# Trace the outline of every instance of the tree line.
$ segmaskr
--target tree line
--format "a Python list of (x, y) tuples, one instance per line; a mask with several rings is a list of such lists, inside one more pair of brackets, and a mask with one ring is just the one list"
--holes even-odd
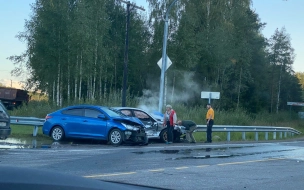
[[(239, 108), (243, 108), (254, 113), (264, 110), (274, 113), (287, 109), (286, 101), (302, 101), (301, 86), (299, 80), (301, 73), (295, 74), (292, 68), (295, 57), (294, 51), (290, 42), (290, 37), (285, 28), (275, 30), (270, 39), (265, 38), (261, 32), (266, 23), (261, 22), (258, 14), (252, 9), (250, 0), (179, 0), (170, 12), (168, 43), (167, 53), (174, 64), (166, 71), (167, 102), (175, 103), (180, 102), (191, 106), (203, 103), (200, 97), (200, 91), (216, 91), (221, 93), (221, 99), (215, 102), (217, 108), (226, 110)], [(17, 76), (24, 72), (23, 67), (30, 73), (26, 82), (26, 87), (38, 89), (47, 93), (50, 100), (60, 105), (64, 102), (72, 102), (78, 100), (97, 100), (105, 98), (116, 92), (121, 92), (123, 81), (124, 48), (126, 27), (126, 10), (123, 4), (117, 0), (38, 0), (32, 5), (32, 14), (30, 19), (25, 22), (25, 29), (16, 36), (27, 43), (27, 49), (23, 54), (9, 57), (17, 67), (11, 72)], [(170, 0), (147, 0), (149, 7), (148, 16), (134, 9), (131, 12), (129, 37), (128, 84), (129, 94), (133, 97), (142, 97), (146, 89), (155, 92), (159, 91), (160, 70), (156, 63), (161, 58), (164, 23), (163, 19)], [(187, 94), (187, 99), (179, 100), (180, 94)]]

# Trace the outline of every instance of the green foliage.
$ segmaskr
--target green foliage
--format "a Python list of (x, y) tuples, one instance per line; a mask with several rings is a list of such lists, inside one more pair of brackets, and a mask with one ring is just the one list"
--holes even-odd
[(298, 72), (297, 71), (296, 76), (298, 79), (302, 89), (304, 90), (304, 72)]
[[(11, 115), (16, 116), (24, 116), (29, 117), (31, 116), (40, 118), (44, 118), (47, 114), (55, 111), (63, 107), (70, 106), (70, 105), (87, 104), (92, 105), (113, 106), (119, 106), (121, 103), (121, 94), (118, 92), (113, 91), (111, 95), (105, 97), (105, 98), (97, 100), (76, 100), (72, 102), (69, 102), (65, 101), (62, 106), (58, 106), (55, 102), (45, 100), (39, 101), (34, 100), (30, 101), (27, 105), (23, 105), (19, 108), (15, 109), (10, 112)], [(126, 99), (127, 104), (134, 107), (134, 106), (138, 105), (138, 101), (130, 96), (129, 94)]]
[[(266, 24), (260, 21), (259, 16), (250, 6), (251, 0), (183, 0), (176, 3), (170, 13), (167, 54), (174, 63), (167, 72), (167, 99), (171, 96), (171, 104), (180, 104), (191, 106), (195, 111), (203, 110), (201, 99), (199, 95), (201, 91), (215, 91), (221, 93), (221, 97), (214, 107), (221, 113), (218, 122), (233, 122), (244, 124), (251, 122), (251, 117), (246, 116), (244, 120), (240, 120), (243, 107), (248, 113), (255, 114), (267, 109), (270, 113), (277, 113), (288, 110), (286, 101), (301, 101), (301, 91), (299, 83), (292, 70), (294, 55), (289, 36), (284, 28), (275, 31), (273, 36), (269, 40), (262, 36), (261, 31)], [(119, 101), (123, 80), (124, 58), (126, 26), (126, 10), (122, 3), (112, 0), (37, 0), (32, 6), (31, 19), (25, 22), (25, 31), (18, 34), (18, 38), (27, 43), (27, 50), (20, 55), (9, 57), (17, 65), (12, 74), (18, 75), (22, 73), (24, 68), (31, 72), (27, 82), (27, 88), (37, 88), (47, 95), (49, 100), (57, 106), (69, 105), (82, 101), (107, 105), (115, 104), (120, 105)], [(136, 9), (132, 10), (130, 22), (129, 41), (128, 68), (129, 106), (136, 105), (136, 98), (142, 96), (145, 90), (158, 92), (160, 70), (156, 64), (161, 56), (162, 50), (164, 18), (165, 12), (172, 0), (147, 0), (150, 9), (148, 18), (144, 16)], [(185, 115), (192, 115), (199, 122), (203, 116), (194, 111)], [(236, 115), (224, 116), (230, 110), (240, 110), (232, 112)], [(177, 109), (186, 110), (186, 107), (181, 106)]]

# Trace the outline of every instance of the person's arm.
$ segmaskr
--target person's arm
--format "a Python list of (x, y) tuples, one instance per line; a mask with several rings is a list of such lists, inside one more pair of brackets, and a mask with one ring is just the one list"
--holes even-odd
[(173, 118), (173, 125), (177, 124), (177, 117), (176, 113), (174, 113)]

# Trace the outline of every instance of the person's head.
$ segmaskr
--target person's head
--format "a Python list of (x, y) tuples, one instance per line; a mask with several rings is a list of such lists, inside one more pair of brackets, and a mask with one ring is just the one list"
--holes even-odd
[(207, 109), (211, 108), (211, 104), (209, 102), (207, 105)]
[(171, 105), (167, 105), (166, 107), (166, 111), (170, 111), (172, 108), (172, 106)]
[(180, 127), (182, 125), (182, 121), (180, 120), (178, 120), (177, 123)]

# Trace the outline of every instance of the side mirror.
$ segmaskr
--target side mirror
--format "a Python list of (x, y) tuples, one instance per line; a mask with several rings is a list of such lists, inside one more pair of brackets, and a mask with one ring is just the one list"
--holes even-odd
[(105, 120), (106, 118), (104, 114), (101, 114), (97, 116), (99, 117), (97, 118)]

